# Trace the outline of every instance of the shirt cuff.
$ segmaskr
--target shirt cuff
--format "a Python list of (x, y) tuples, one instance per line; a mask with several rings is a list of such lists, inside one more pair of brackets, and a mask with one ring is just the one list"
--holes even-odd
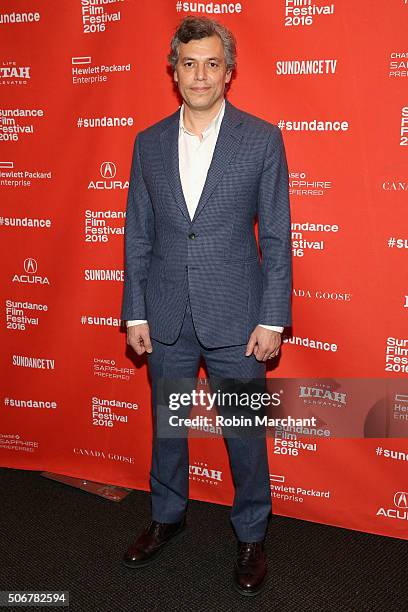
[(259, 324), (260, 326), (265, 328), (271, 330), (281, 333), (283, 332), (284, 328), (284, 327), (279, 326), (275, 326), (269, 325)]
[(126, 326), (129, 327), (135, 325), (146, 323), (147, 323), (147, 320), (127, 320), (126, 322)]

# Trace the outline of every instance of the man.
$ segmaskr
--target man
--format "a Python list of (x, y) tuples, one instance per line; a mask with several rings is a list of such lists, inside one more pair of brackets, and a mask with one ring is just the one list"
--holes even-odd
[[(291, 256), (287, 166), (281, 132), (276, 126), (236, 108), (224, 96), (236, 64), (236, 50), (233, 34), (218, 22), (205, 18), (188, 17), (181, 22), (172, 40), (169, 59), (183, 104), (176, 112), (138, 134), (135, 141), (126, 218), (126, 262), (122, 319), (127, 321), (128, 344), (140, 355), (147, 352), (153, 391), (153, 414), (157, 416), (156, 382), (160, 379), (194, 378), (197, 374), (200, 358), (204, 357), (210, 377), (265, 378), (265, 361), (278, 355), (283, 327), (291, 324)], [(264, 543), (271, 504), (266, 438), (239, 437), (226, 440), (236, 489), (230, 518), (238, 538), (238, 553), (234, 565), (233, 579), (236, 590), (245, 595), (258, 594), (264, 585), (267, 567)], [(152, 520), (126, 552), (123, 563), (131, 567), (142, 567), (150, 563), (170, 540), (184, 529), (188, 494), (188, 439), (162, 438), (154, 434), (150, 477), (152, 509)], [(262, 261), (259, 256), (253, 227), (256, 216)]]

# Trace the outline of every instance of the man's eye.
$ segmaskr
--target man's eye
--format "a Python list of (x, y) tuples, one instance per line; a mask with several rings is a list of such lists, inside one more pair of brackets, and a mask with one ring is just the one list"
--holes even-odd
[(184, 65), (186, 67), (191, 67), (193, 63), (191, 62), (185, 62)]
[(218, 64), (215, 62), (210, 62), (210, 66), (213, 67), (218, 67)]

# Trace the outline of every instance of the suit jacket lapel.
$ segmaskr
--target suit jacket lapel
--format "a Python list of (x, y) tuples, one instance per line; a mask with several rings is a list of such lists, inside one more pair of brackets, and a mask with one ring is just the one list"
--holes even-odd
[(211, 163), (209, 168), (204, 186), (193, 218), (193, 222), (202, 211), (216, 187), (220, 181), (229, 163), (235, 155), (239, 147), (242, 136), (242, 131), (236, 128), (242, 123), (242, 115), (239, 110), (226, 100), (226, 105)]
[(184, 196), (181, 183), (179, 169), (178, 141), (179, 133), (179, 122), (180, 108), (174, 115), (174, 119), (171, 123), (160, 135), (162, 155), (166, 176), (173, 194), (176, 202), (182, 213), (186, 217), (189, 222), (191, 222), (186, 202)]
[[(229, 163), (237, 152), (242, 136), (241, 130), (237, 129), (242, 122), (242, 113), (226, 99), (226, 106), (213, 155), (201, 196), (192, 221), (200, 214), (223, 175)], [(160, 135), (162, 154), (165, 171), (168, 181), (176, 202), (183, 215), (191, 222), (181, 183), (179, 169), (178, 143), (179, 131), (179, 116), (180, 110), (178, 110), (170, 124)]]

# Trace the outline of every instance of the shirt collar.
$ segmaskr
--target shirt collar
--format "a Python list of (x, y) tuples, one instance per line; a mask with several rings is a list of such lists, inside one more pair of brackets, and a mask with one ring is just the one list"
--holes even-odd
[[(224, 98), (218, 113), (210, 122), (207, 126), (203, 132), (203, 138), (213, 129), (214, 129), (217, 136), (218, 134), (225, 110), (225, 98)], [(195, 135), (188, 131), (184, 126), (184, 102), (180, 108), (179, 129), (179, 133), (182, 129), (187, 134)]]

